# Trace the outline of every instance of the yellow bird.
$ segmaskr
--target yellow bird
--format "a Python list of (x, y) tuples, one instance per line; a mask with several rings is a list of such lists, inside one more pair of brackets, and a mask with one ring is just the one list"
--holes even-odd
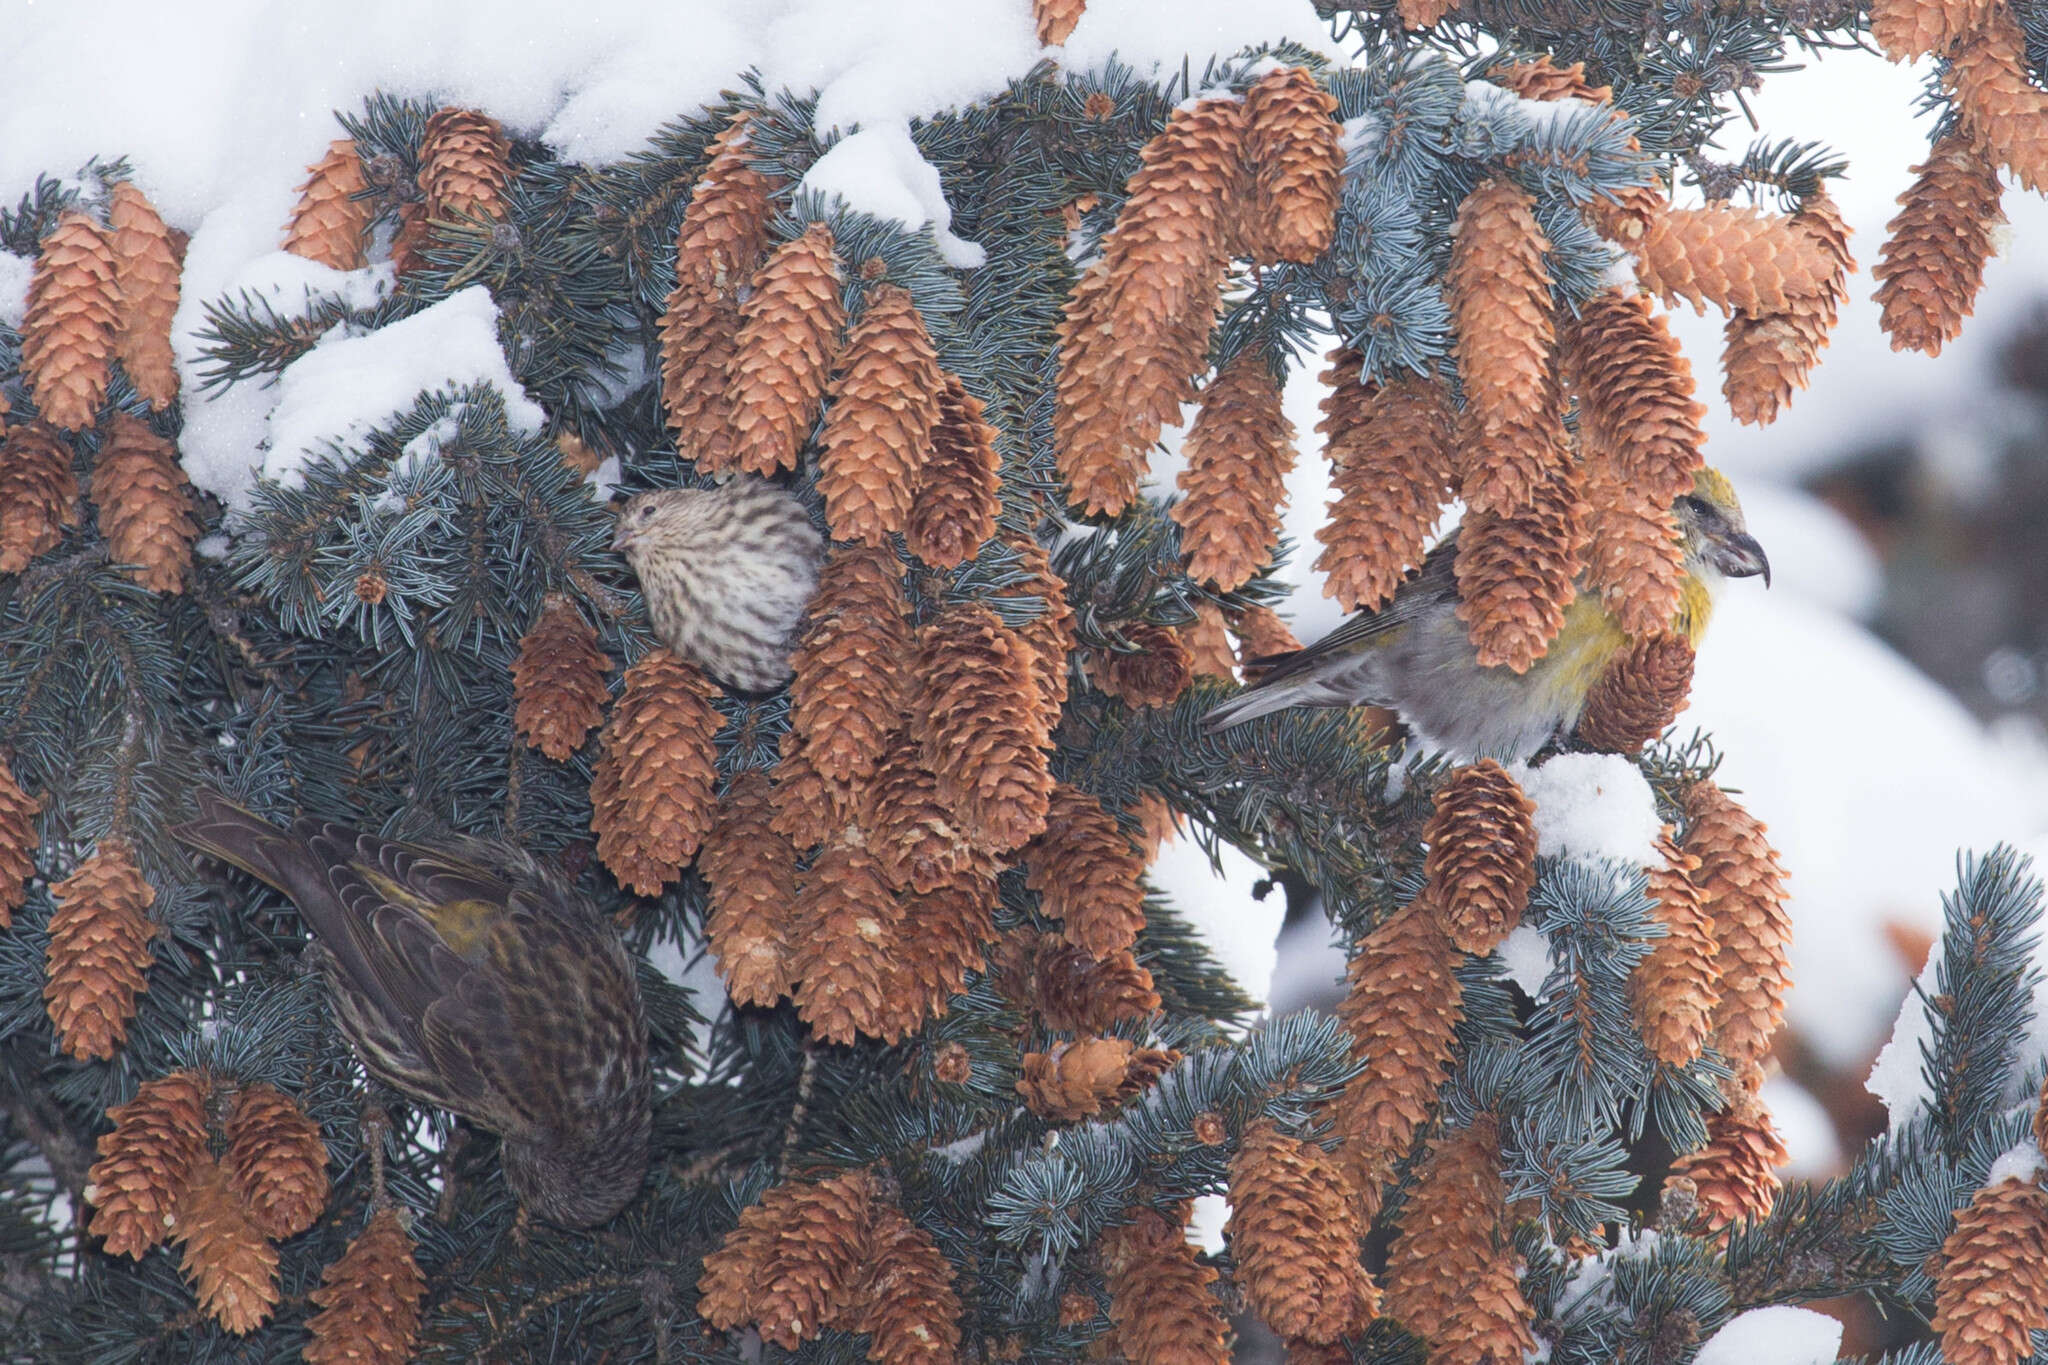
[[(1596, 593), (1580, 589), (1548, 651), (1524, 673), (1480, 665), (1465, 623), (1454, 615), (1459, 598), (1453, 569), (1458, 538), (1455, 529), (1427, 555), (1418, 574), (1402, 585), (1383, 609), (1351, 616), (1315, 645), (1277, 658), (1262, 679), (1208, 713), (1206, 727), (1214, 732), (1291, 706), (1373, 706), (1393, 709), (1424, 746), (1464, 757), (1524, 758), (1576, 725), (1591, 690), (1627, 638)], [(1697, 646), (1712, 611), (1712, 592), (1724, 578), (1762, 576), (1768, 587), (1771, 568), (1762, 546), (1747, 532), (1740, 502), (1725, 475), (1704, 467), (1674, 509), (1683, 546), (1684, 586), (1672, 628)]]

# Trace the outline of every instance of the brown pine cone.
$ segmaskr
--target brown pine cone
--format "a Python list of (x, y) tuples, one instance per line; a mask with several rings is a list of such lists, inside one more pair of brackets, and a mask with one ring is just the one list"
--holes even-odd
[(1466, 1128), (1438, 1137), (1417, 1173), (1417, 1182), (1401, 1215), (1401, 1231), (1388, 1254), (1386, 1312), (1410, 1331), (1430, 1341), (1434, 1352), (1449, 1363), (1519, 1360), (1536, 1347), (1528, 1328), (1534, 1312), (1519, 1290), (1514, 1244), (1506, 1226), (1506, 1189), (1500, 1173), (1500, 1151), (1496, 1122), (1484, 1113)]
[(2048, 1329), (2048, 1195), (2035, 1180), (2012, 1177), (1977, 1190), (1968, 1206), (1955, 1212), (1953, 1229), (1944, 1241), (1936, 1287), (1936, 1311), (1932, 1325), (1941, 1335), (1941, 1355), (1951, 1365), (2018, 1365), (2033, 1359), (2032, 1332)]
[(28, 882), (35, 872), (35, 856), (40, 845), (33, 817), (43, 808), (42, 798), (29, 796), (18, 784), (8, 763), (0, 756), (0, 932), (11, 926), (13, 912), (25, 902)]
[(1201, 408), (1185, 440), (1186, 465), (1177, 482), (1182, 498), (1169, 509), (1169, 516), (1183, 527), (1183, 552), (1189, 576), (1228, 592), (1240, 587), (1269, 562), (1278, 542), (1286, 475), (1294, 464), (1293, 428), (1281, 409), (1281, 384), (1262, 355), (1248, 346), (1224, 366), (1203, 392)]
[(71, 446), (49, 426), (38, 421), (12, 426), (0, 448), (0, 574), (17, 573), (62, 541), (62, 528), (79, 522), (78, 491)]
[(1551, 467), (1542, 479), (1529, 506), (1507, 518), (1473, 511), (1460, 527), (1454, 569), (1460, 600), (1455, 614), (1466, 623), (1481, 666), (1504, 666), (1523, 673), (1546, 651), (1562, 626), (1565, 611), (1574, 598), (1587, 540), (1586, 512), (1575, 466)]
[(1158, 1009), (1161, 1001), (1151, 975), (1127, 949), (1101, 959), (1061, 936), (1017, 929), (1006, 935), (997, 952), (996, 967), (1005, 995), (1041, 1018), (1047, 1028), (1073, 1033), (1103, 1033), (1121, 1021), (1146, 1018)]
[(343, 1255), (324, 1270), (321, 1285), (307, 1296), (318, 1311), (306, 1321), (310, 1339), (304, 1350), (305, 1365), (402, 1365), (413, 1358), (426, 1283), (414, 1259), (412, 1242), (396, 1209), (388, 1205), (375, 1210), (363, 1231), (352, 1240)]
[(719, 807), (719, 814), (696, 860), (711, 892), (707, 937), (730, 996), (736, 1003), (771, 1006), (794, 989), (793, 948), (787, 928), (797, 899), (796, 854), (788, 839), (773, 829), (768, 777), (758, 769), (738, 773)]
[(1335, 115), (1337, 104), (1304, 67), (1275, 67), (1246, 90), (1246, 152), (1252, 175), (1252, 191), (1244, 210), (1250, 256), (1258, 262), (1311, 263), (1328, 247), (1334, 237), (1343, 158)]
[(172, 444), (152, 431), (146, 423), (124, 412), (113, 416), (92, 475), (92, 496), (99, 510), (100, 527), (113, 560), (130, 566), (135, 581), (154, 592), (180, 593), (197, 531), (190, 490)]
[(978, 850), (938, 795), (937, 779), (925, 765), (920, 744), (905, 730), (897, 730), (887, 739), (880, 764), (865, 788), (861, 823), (868, 833), (868, 848), (875, 854), (891, 887), (898, 891), (934, 892), (953, 883), (959, 877), (991, 871), (989, 858)]
[(1093, 796), (1059, 782), (1053, 787), (1045, 828), (1024, 851), (1027, 887), (1040, 895), (1040, 913), (1063, 922), (1066, 937), (1100, 961), (1132, 948), (1145, 921), (1142, 875), (1145, 863), (1110, 815)]
[(977, 604), (953, 604), (921, 630), (919, 641), (920, 694), (912, 713), (912, 727), (920, 743), (925, 766), (935, 775), (941, 801), (956, 814), (968, 838), (987, 853), (1004, 853), (1021, 846), (1044, 829), (1052, 784), (1046, 752), (1049, 743), (1030, 648), (988, 609)]
[(1422, 895), (1453, 942), (1466, 953), (1483, 954), (1491, 951), (1518, 923), (1535, 880), (1536, 842), (1533, 807), (1508, 771), (1489, 758), (1454, 769), (1436, 794), (1434, 809), (1422, 835), (1428, 846)]
[(1887, 225), (1887, 239), (1872, 274), (1880, 282), (1875, 297), (1881, 308), (1881, 323), (1894, 349), (1914, 349), (1933, 356), (1960, 333), (1963, 319), (1972, 314), (1987, 262), (1993, 253), (1995, 229), (2007, 221), (2001, 207), (2002, 190), (1995, 167), (1967, 135), (1957, 132), (1937, 140), (1927, 160), (1913, 169), (1919, 178), (1897, 201), (1903, 208)]
[(1770, 423), (1789, 402), (1794, 388), (1805, 388), (1810, 373), (1828, 342), (1847, 292), (1846, 276), (1857, 267), (1847, 248), (1851, 229), (1824, 190), (1816, 190), (1801, 206), (1792, 221), (1828, 251), (1836, 269), (1825, 290), (1810, 301), (1800, 301), (1787, 313), (1760, 319), (1731, 318), (1725, 328), (1723, 392), (1733, 415), (1740, 421), (1760, 425)]
[(960, 1358), (962, 1306), (953, 1286), (954, 1269), (930, 1235), (915, 1225), (894, 1205), (877, 1200), (872, 1205), (865, 1270), (846, 1290), (841, 1304), (825, 1325), (869, 1336), (869, 1360), (878, 1365), (954, 1365)]
[(827, 521), (834, 538), (886, 549), (908, 527), (913, 494), (932, 455), (932, 431), (940, 420), (943, 379), (927, 329), (907, 289), (885, 284), (870, 288), (865, 311), (849, 332), (837, 362), (819, 460), (818, 488), (824, 499)]
[(811, 868), (800, 876), (791, 922), (792, 972), (799, 980), (793, 994), (799, 1015), (820, 1040), (849, 1045), (861, 1034), (895, 1043), (918, 1024), (922, 1004), (891, 990), (893, 968), (901, 953), (903, 906), (889, 889), (859, 827), (849, 827), (827, 845)]
[(1227, 1233), (1248, 1306), (1268, 1325), (1283, 1336), (1325, 1345), (1361, 1330), (1378, 1311), (1378, 1291), (1358, 1257), (1364, 1231), (1336, 1160), (1316, 1145), (1282, 1134), (1271, 1120), (1261, 1118), (1247, 1129), (1228, 1174), (1231, 1212)]
[(2027, 41), (2014, 9), (2006, 4), (1991, 3), (1984, 21), (1956, 45), (1944, 80), (1952, 94), (1964, 129), (1992, 160), (2006, 168), (2023, 188), (2039, 193), (2048, 190), (2048, 93), (2029, 80)]
[(354, 141), (341, 138), (332, 142), (321, 160), (308, 167), (308, 177), (302, 185), (282, 242), (283, 250), (338, 270), (355, 270), (367, 264), (365, 248), (374, 213), (368, 198), (357, 198), (369, 189)]
[(196, 1162), (206, 1156), (208, 1080), (202, 1073), (181, 1070), (143, 1082), (132, 1100), (107, 1111), (114, 1128), (97, 1140), (98, 1159), (88, 1172), (84, 1195), (94, 1210), (89, 1231), (101, 1239), (107, 1255), (138, 1258), (172, 1234), (175, 1213)]
[(818, 414), (844, 319), (840, 295), (841, 274), (830, 229), (814, 222), (803, 235), (778, 247), (757, 275), (743, 309), (730, 378), (732, 445), (740, 470), (763, 475), (797, 467), (800, 452)]
[(708, 702), (714, 690), (701, 674), (666, 650), (657, 649), (627, 670), (622, 691), (602, 738), (603, 750), (594, 770), (591, 792), (598, 855), (620, 883), (640, 895), (655, 896), (695, 853), (715, 811), (716, 750), (712, 739), (725, 720)]
[(67, 211), (42, 242), (42, 252), (32, 276), (22, 328), (21, 369), (43, 420), (55, 427), (77, 432), (94, 426), (104, 399), (121, 318), (115, 258), (108, 236), (88, 215)]
[(50, 920), (43, 995), (61, 1050), (73, 1058), (108, 1060), (125, 1040), (137, 997), (147, 988), (146, 973), (154, 961), (148, 946), (156, 930), (147, 913), (156, 893), (143, 877), (126, 842), (110, 835), (70, 876), (49, 888), (57, 907)]
[(1829, 251), (1782, 214), (1763, 214), (1752, 208), (1712, 204), (1697, 208), (1665, 208), (1649, 224), (1635, 250), (1640, 280), (1670, 307), (1682, 298), (1704, 313), (1710, 304), (1726, 313), (1739, 312), (1755, 317), (1786, 313), (1797, 300), (1811, 300), (1825, 292), (1836, 270)]
[(1459, 209), (1447, 286), (1453, 307), (1457, 358), (1466, 404), (1459, 447), (1461, 493), (1470, 507), (1486, 514), (1509, 514), (1528, 506), (1547, 471), (1562, 461), (1561, 410), (1553, 370), (1556, 346), (1549, 278), (1543, 262), (1550, 245), (1533, 217), (1534, 198), (1511, 181), (1495, 177), (1471, 192)]
[(179, 391), (170, 332), (180, 293), (180, 263), (171, 245), (168, 229), (147, 197), (131, 183), (121, 181), (112, 187), (108, 211), (110, 240), (119, 302), (119, 320), (116, 341), (118, 357), (136, 393), (158, 412), (170, 405)]
[(1630, 981), (1635, 1017), (1651, 1055), (1675, 1069), (1697, 1061), (1709, 1039), (1713, 1013), (1720, 997), (1720, 970), (1712, 923), (1695, 882), (1700, 860), (1679, 847), (1669, 826), (1657, 843), (1661, 861), (1649, 868), (1649, 894), (1656, 918), (1667, 930), (1640, 962)]
[(1099, 1245), (1110, 1301), (1109, 1313), (1121, 1352), (1135, 1365), (1228, 1365), (1230, 1331), (1220, 1302), (1211, 1288), (1218, 1276), (1215, 1269), (1203, 1263), (1187, 1239), (1185, 1214), (1169, 1219), (1153, 1209), (1139, 1208), (1130, 1223), (1105, 1231)]
[(1697, 1188), (1697, 1223), (1710, 1233), (1718, 1233), (1744, 1221), (1762, 1221), (1771, 1211), (1782, 1185), (1777, 1172), (1790, 1158), (1757, 1092), (1762, 1080), (1762, 1066), (1738, 1059), (1738, 1076), (1722, 1082), (1724, 1109), (1708, 1117), (1706, 1144), (1673, 1160), (1672, 1176), (1691, 1180)]
[(1384, 385), (1364, 385), (1356, 352), (1332, 351), (1318, 431), (1324, 433), (1336, 499), (1316, 537), (1325, 547), (1315, 567), (1327, 575), (1324, 591), (1348, 610), (1376, 610), (1389, 601), (1412, 567), (1421, 564), (1428, 537), (1453, 491), (1456, 464), (1449, 399), (1440, 380), (1405, 375)]
[(505, 193), (512, 177), (510, 143), (498, 121), (473, 110), (442, 108), (429, 118), (419, 151), (418, 181), (430, 220), (445, 221), (461, 217), (501, 220), (506, 213)]
[(1193, 679), (1193, 662), (1186, 645), (1172, 628), (1138, 620), (1119, 627), (1129, 649), (1096, 651), (1089, 671), (1097, 687), (1134, 708), (1171, 705)]
[(193, 1165), (189, 1181), (175, 1215), (174, 1237), (182, 1244), (181, 1270), (197, 1292), (200, 1310), (232, 1334), (245, 1335), (263, 1324), (277, 1306), (280, 1292), (277, 1282), (278, 1250), (254, 1223), (213, 1158), (202, 1150)]
[(1870, 11), (1870, 34), (1887, 57), (1896, 62), (1908, 62), (1924, 56), (1945, 56), (1953, 45), (1982, 26), (1997, 0), (1872, 0)]
[(244, 1087), (226, 1124), (227, 1149), (221, 1163), (228, 1186), (242, 1201), (252, 1223), (266, 1236), (280, 1241), (310, 1228), (326, 1205), (329, 1188), (327, 1169), (328, 1154), (318, 1128), (293, 1098), (271, 1086), (261, 1083)]
[(699, 1310), (705, 1321), (724, 1331), (749, 1324), (758, 1327), (764, 1340), (788, 1351), (815, 1337), (845, 1308), (851, 1290), (863, 1280), (872, 1244), (869, 1232), (876, 1202), (873, 1177), (864, 1171), (853, 1171), (816, 1182), (792, 1180), (768, 1189), (758, 1203), (742, 1210), (739, 1221), (718, 1250), (704, 1257)]
[(1792, 928), (1784, 907), (1784, 871), (1766, 837), (1766, 828), (1709, 779), (1694, 782), (1683, 797), (1690, 826), (1682, 847), (1701, 861), (1696, 880), (1719, 947), (1722, 996), (1714, 1020), (1715, 1045), (1731, 1060), (1761, 1063), (1782, 1017), (1789, 978), (1787, 955)]
[(937, 421), (932, 430), (932, 454), (923, 467), (910, 508), (905, 537), (910, 552), (934, 568), (954, 568), (975, 556), (984, 542), (995, 534), (1001, 483), (995, 429), (983, 420), (983, 404), (969, 393), (957, 376), (943, 373)]
[(547, 594), (540, 616), (520, 642), (520, 651), (511, 668), (514, 682), (514, 731), (530, 746), (556, 762), (567, 761), (602, 720), (609, 693), (605, 680), (613, 661), (597, 648), (597, 635), (567, 594)]
[(821, 573), (792, 662), (795, 674), (790, 691), (792, 732), (801, 739), (806, 758), (823, 777), (836, 783), (862, 783), (872, 774), (890, 734), (901, 725), (913, 682), (906, 672), (912, 645), (900, 560), (886, 547), (835, 546)]
[(1066, 584), (1053, 569), (1046, 549), (1030, 536), (1006, 535), (1004, 542), (1016, 555), (1018, 571), (1025, 576), (1013, 587), (997, 590), (995, 596), (1035, 598), (1044, 605), (1039, 615), (1017, 630), (1017, 634), (1029, 647), (1032, 674), (1037, 685), (1040, 718), (1049, 734), (1057, 728), (1068, 695), (1070, 659), (1078, 644), (1074, 611), (1066, 596)]
[(1086, 0), (1034, 0), (1035, 21), (1038, 40), (1042, 45), (1056, 45), (1063, 44), (1079, 21), (1085, 9)]
[(1694, 650), (1682, 635), (1658, 633), (1633, 641), (1615, 657), (1591, 690), (1574, 734), (1595, 751), (1633, 755), (1666, 730), (1687, 702), (1694, 661)]
[(1055, 1042), (1047, 1052), (1025, 1053), (1016, 1089), (1030, 1111), (1055, 1121), (1077, 1121), (1095, 1116), (1121, 1095), (1139, 1051), (1130, 1040), (1116, 1037), (1084, 1037), (1071, 1042)]

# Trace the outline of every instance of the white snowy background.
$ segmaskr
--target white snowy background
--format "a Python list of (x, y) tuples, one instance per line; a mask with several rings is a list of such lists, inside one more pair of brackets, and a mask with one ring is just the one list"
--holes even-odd
[[(287, 371), (280, 385), (203, 398), (190, 383), (200, 303), (236, 290), (260, 291), (286, 311), (318, 292), (370, 296), (389, 286), (388, 266), (342, 276), (277, 252), (280, 231), (305, 169), (341, 131), (331, 116), (377, 90), (479, 108), (569, 157), (597, 163), (632, 151), (666, 119), (698, 109), (755, 67), (769, 87), (819, 88), (818, 131), (849, 133), (811, 175), (812, 185), (913, 225), (931, 222), (954, 263), (971, 267), (978, 249), (951, 236), (937, 179), (906, 136), (909, 118), (989, 95), (1047, 55), (1084, 67), (1110, 56), (1163, 71), (1282, 37), (1333, 50), (1308, 0), (1093, 0), (1063, 54), (1037, 47), (1027, 0), (584, 0), (572, 7), (520, 0), (14, 0), (0, 56), (0, 198), (13, 202), (43, 173), (66, 176), (91, 156), (124, 156), (170, 224), (191, 233), (177, 346), (188, 371), (186, 457), (195, 483), (236, 502), (259, 468), (288, 479), (306, 452), (385, 417), (416, 389), (456, 379), (497, 382), (521, 422), (539, 422), (491, 343), (489, 299), (462, 295), (370, 338), (332, 338)], [(1777, 573), (1774, 588), (1739, 582), (1724, 595), (1682, 724), (1711, 730), (1727, 756), (1722, 777), (1770, 827), (1790, 871), (1797, 931), (1791, 1025), (1833, 1067), (1859, 1068), (1886, 1037), (1908, 980), (1879, 926), (1889, 921), (1935, 931), (1957, 851), (2007, 840), (2048, 852), (2048, 768), (2038, 736), (2020, 729), (1992, 733), (1861, 627), (1877, 595), (1878, 566), (1854, 529), (1792, 484), (1864, 436), (1905, 434), (1939, 477), (1968, 485), (1986, 459), (1967, 439), (1995, 348), (2017, 312), (2048, 289), (2048, 205), (2012, 190), (2007, 247), (1987, 273), (1984, 311), (1938, 360), (1888, 350), (1862, 273), (1815, 383), (1771, 429), (1736, 427), (1718, 399), (1719, 318), (1677, 321), (1711, 410), (1709, 458), (1736, 478)], [(1763, 135), (1822, 139), (1849, 157), (1852, 174), (1836, 188), (1866, 272), (1927, 134), (1911, 113), (1920, 74), (1852, 51), (1768, 81), (1752, 102)], [(1155, 873), (1249, 989), (1285, 1010), (1327, 988), (1338, 967), (1316, 930), (1289, 944), (1275, 976), (1280, 896), (1252, 899), (1258, 868), (1227, 854), (1220, 876), (1184, 841)], [(1327, 490), (1314, 436), (1314, 364), (1288, 391), (1302, 450), (1288, 514), (1296, 632), (1312, 641), (1338, 619), (1309, 564)], [(1546, 782), (1545, 799), (1570, 805), (1574, 786), (1606, 792), (1592, 811), (1549, 810), (1548, 821), (1591, 823), (1587, 847), (1641, 846), (1641, 792), (1584, 767)], [(1814, 1101), (1783, 1082), (1769, 1092), (1800, 1171), (1826, 1171), (1840, 1156)], [(28, 263), (0, 253), (0, 316), (18, 321)], [(1713, 1359), (1750, 1359), (1734, 1324)], [(1542, 967), (1531, 935), (1516, 942), (1524, 971)], [(1726, 150), (1737, 153), (1752, 134), (1737, 126)]]

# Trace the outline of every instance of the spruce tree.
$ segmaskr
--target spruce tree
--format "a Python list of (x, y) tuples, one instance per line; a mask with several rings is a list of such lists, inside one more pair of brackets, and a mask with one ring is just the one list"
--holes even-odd
[[(1760, 825), (1715, 783), (1712, 744), (1670, 731), (1692, 671), (1671, 509), (1701, 463), (1692, 371), (1653, 300), (1727, 313), (1725, 393), (1745, 421), (1775, 417), (1826, 345), (1851, 265), (1822, 147), (1776, 143), (1720, 155), (1743, 92), (1798, 51), (1873, 40), (1893, 57), (1934, 55), (1935, 144), (1873, 271), (1895, 342), (1937, 351), (1972, 308), (2005, 173), (2029, 189), (2048, 179), (2047, 12), (2035, 3), (1705, 6), (1409, 0), (1323, 7), (1351, 62), (1279, 45), (1160, 77), (1044, 61), (997, 96), (913, 124), (976, 266), (939, 240), (802, 187), (822, 154), (812, 92), (745, 83), (613, 165), (574, 165), (475, 111), (382, 96), (344, 111), (279, 239), (335, 271), (396, 267), (390, 291), (206, 299), (210, 389), (316, 382), (321, 357), (400, 327), (484, 319), (510, 374), (417, 393), (228, 506), (187, 486), (168, 336), (181, 248), (118, 158), (58, 168), (0, 220), (0, 245), (37, 260), (25, 320), (0, 336), (0, 1344), (13, 1360), (1227, 1360), (1233, 1312), (1262, 1320), (1301, 1362), (1677, 1362), (1745, 1310), (1864, 1294), (1924, 1339), (1897, 1360), (2022, 1361), (2048, 1320), (2048, 1199), (2038, 1183), (2039, 1073), (2023, 1055), (2041, 885), (2008, 851), (1963, 861), (1924, 1023), (1924, 1101), (1837, 1181), (1789, 1189), (1758, 1089), (1785, 988), (1783, 873)], [(176, 842), (201, 785), (275, 819), (331, 819), (434, 847), (470, 835), (516, 843), (616, 919), (635, 955), (655, 1074), (654, 1159), (625, 1212), (582, 1232), (520, 1216), (493, 1137), (368, 1076), (339, 1028), (292, 902)], [(1578, 728), (1525, 767), (1427, 754), (1363, 712), (1293, 709), (1213, 733), (1204, 715), (1288, 646), (1277, 507), (1295, 450), (1280, 387), (1302, 365), (1326, 366), (1323, 427), (1337, 495), (1316, 552), (1347, 609), (1385, 603), (1453, 495), (1465, 503), (1459, 609), (1490, 666), (1527, 668), (1582, 580), (1630, 633)], [(798, 494), (830, 548), (785, 689), (725, 690), (658, 644), (595, 474), (631, 492), (766, 475)], [(1166, 835), (1239, 850), (1312, 891), (1352, 963), (1341, 1011), (1266, 1020), (1143, 872)], [(1593, 770), (1647, 835), (1633, 862), (1539, 836), (1539, 810)], [(1144, 490), (1149, 452), (1195, 403), (1177, 495)], [(651, 964), (679, 944), (714, 955), (724, 993), (690, 993)], [(1233, 1208), (1222, 1255), (1187, 1243), (1190, 1201), (1225, 1193)], [(1547, 974), (1518, 981), (1498, 949), (1518, 926), (1544, 935)], [(1083, 5), (1037, 0), (1041, 37), (1058, 43)]]

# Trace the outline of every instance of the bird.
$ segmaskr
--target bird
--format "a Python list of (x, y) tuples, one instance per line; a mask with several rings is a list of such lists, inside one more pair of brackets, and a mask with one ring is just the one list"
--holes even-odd
[(742, 474), (714, 487), (661, 489), (634, 494), (620, 509), (612, 547), (623, 554), (640, 584), (654, 631), (673, 652), (742, 692), (770, 693), (791, 679), (791, 639), (815, 590), (826, 544), (798, 496), (766, 480)]
[(590, 900), (514, 845), (461, 838), (454, 853), (382, 838), (341, 824), (301, 818), (288, 831), (202, 787), (195, 819), (171, 828), (177, 839), (286, 893), (299, 908), (315, 937), (311, 953), (323, 973), (339, 1024), (370, 1072), (416, 1101), (447, 1109), (501, 1135), (503, 1174), (524, 1211), (566, 1227), (583, 1229), (609, 1220), (636, 1195), (648, 1166), (652, 1095), (647, 1028), (634, 965), (615, 925)]
[[(1258, 662), (1272, 665), (1257, 682), (1207, 712), (1203, 725), (1211, 734), (1285, 708), (1379, 706), (1394, 711), (1425, 747), (1467, 757), (1526, 758), (1576, 725), (1589, 693), (1626, 637), (1597, 594), (1580, 588), (1547, 652), (1524, 673), (1480, 665), (1465, 623), (1457, 618), (1456, 529), (1427, 554), (1420, 568), (1379, 611), (1352, 614), (1315, 645)], [(1696, 646), (1712, 611), (1712, 592), (1723, 579), (1761, 575), (1768, 587), (1771, 567), (1762, 546), (1748, 532), (1738, 497), (1726, 477), (1715, 469), (1701, 468), (1690, 492), (1678, 498), (1673, 507), (1683, 549), (1684, 588), (1672, 628)]]

